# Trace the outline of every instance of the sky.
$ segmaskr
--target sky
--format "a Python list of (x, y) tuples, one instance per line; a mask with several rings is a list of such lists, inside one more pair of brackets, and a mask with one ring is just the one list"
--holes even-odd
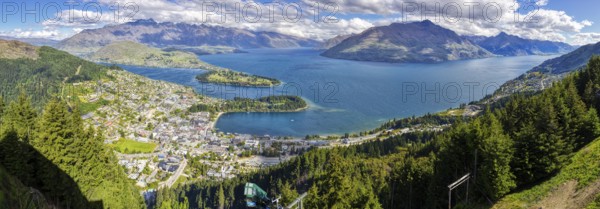
[(600, 1), (591, 0), (405, 0), (239, 0), (71, 0), (3, 0), (0, 4), (0, 35), (24, 38), (46, 38), (58, 40), (67, 38), (83, 30), (151, 18), (158, 22), (177, 22), (216, 25), (262, 31), (271, 31), (320, 40), (324, 40), (335, 36), (361, 32), (371, 27), (388, 25), (395, 22), (407, 22), (428, 20), (454, 31), (461, 35), (475, 35), (492, 36), (502, 32), (526, 38), (566, 42), (575, 45), (581, 45), (600, 41), (600, 15), (597, 10), (600, 6)]

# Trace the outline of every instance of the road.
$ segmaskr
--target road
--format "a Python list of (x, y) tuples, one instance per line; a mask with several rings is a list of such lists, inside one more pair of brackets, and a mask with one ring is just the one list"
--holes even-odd
[(150, 182), (156, 175), (159, 169), (154, 169), (154, 171), (146, 178), (146, 182)]
[(172, 187), (176, 182), (181, 175), (182, 175), (185, 168), (187, 164), (187, 159), (184, 158), (179, 167), (174, 173), (167, 181), (159, 183), (159, 189), (160, 189), (166, 186), (168, 188)]

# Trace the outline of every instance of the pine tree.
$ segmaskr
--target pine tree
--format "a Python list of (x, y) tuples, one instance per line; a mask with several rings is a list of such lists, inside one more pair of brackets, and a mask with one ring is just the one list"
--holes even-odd
[(316, 185), (312, 185), (314, 186), (311, 186), (307, 194), (306, 200), (305, 202), (306, 208), (310, 208), (319, 209), (324, 208), (322, 205), (322, 201), (320, 197), (318, 188)]
[(30, 185), (35, 181), (33, 173), (35, 166), (33, 163), (34, 154), (34, 150), (29, 147), (30, 134), (32, 134), (35, 130), (33, 125), (36, 117), (36, 115), (26, 95), (22, 93), (19, 97), (17, 102), (12, 102), (7, 109), (5, 106), (4, 101), (0, 96), (0, 109), (4, 113), (0, 115), (0, 141), (5, 140), (2, 144), (0, 155), (0, 159), (4, 164), (5, 168), (15, 176), (18, 176), (23, 183)]
[(4, 112), (5, 108), (4, 98), (0, 95), (0, 125), (2, 121), (2, 117), (4, 116)]
[(511, 171), (510, 164), (513, 157), (513, 143), (511, 139), (503, 133), (502, 127), (500, 123), (493, 114), (487, 114), (483, 118), (483, 126), (479, 135), (480, 139), (484, 139), (479, 144), (480, 153), (482, 157), (479, 170), (479, 175), (477, 179), (481, 184), (488, 196), (494, 199), (498, 199), (506, 194), (516, 187), (515, 178), (514, 174)]
[(10, 121), (10, 122), (6, 124), (16, 131), (18, 137), (20, 141), (28, 142), (31, 138), (31, 133), (34, 132), (34, 128), (36, 116), (36, 112), (34, 108), (33, 108), (29, 99), (23, 91), (18, 97), (16, 102), (11, 102), (8, 108), (5, 120)]
[[(65, 139), (71, 137), (71, 133), (68, 124), (68, 118), (66, 110), (59, 100), (53, 99), (47, 105), (42, 115), (38, 125), (38, 132), (35, 139), (33, 141), (33, 145), (43, 156), (62, 170), (67, 170), (68, 160), (63, 157), (70, 150), (66, 150)], [(47, 191), (52, 191), (56, 190), (61, 191), (67, 191), (64, 180), (60, 176), (55, 173), (39, 173), (38, 175), (42, 180), (42, 182), (53, 182), (52, 184), (43, 184), (43, 189)], [(48, 171), (53, 170), (52, 165), (44, 164), (37, 168), (41, 171)], [(63, 193), (59, 195), (67, 195), (69, 194)]]
[(280, 188), (281, 198), (281, 203), (284, 205), (290, 204), (292, 202), (298, 197), (298, 192), (294, 189), (291, 186), (288, 182), (287, 182), (282, 185), (282, 188)]
[(66, 149), (70, 147), (67, 146), (74, 142), (73, 141), (74, 134), (68, 111), (65, 103), (55, 99), (49, 101), (45, 108), (38, 125), (38, 134), (33, 143), (34, 147), (50, 160), (58, 164), (61, 168), (65, 169), (66, 165), (70, 165), (73, 159), (69, 159), (71, 150)]
[(223, 187), (224, 186), (220, 185), (218, 191), (218, 203), (217, 201), (218, 205), (216, 207), (220, 209), (224, 209), (225, 207), (225, 197)]
[(325, 178), (321, 186), (321, 190), (324, 191), (323, 198), (322, 200), (326, 203), (328, 208), (351, 208), (351, 201), (354, 199), (351, 197), (355, 196), (350, 193), (351, 189), (350, 182), (347, 169), (345, 172), (342, 158), (336, 153), (330, 155), (329, 165), (328, 165)]

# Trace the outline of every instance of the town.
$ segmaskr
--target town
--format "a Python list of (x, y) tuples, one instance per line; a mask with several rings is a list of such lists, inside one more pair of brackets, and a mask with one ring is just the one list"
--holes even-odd
[[(82, 103), (83, 119), (103, 132), (106, 137), (105, 143), (114, 148), (119, 159), (119, 163), (133, 182), (142, 189), (153, 191), (157, 189), (187, 182), (209, 179), (217, 180), (230, 178), (268, 166), (276, 165), (302, 153), (313, 147), (322, 148), (350, 145), (381, 138), (382, 133), (360, 136), (353, 135), (348, 137), (330, 136), (326, 137), (308, 138), (272, 136), (255, 136), (246, 134), (222, 133), (214, 128), (215, 121), (208, 112), (194, 113), (187, 111), (192, 105), (200, 103), (211, 104), (220, 102), (220, 100), (199, 95), (191, 88), (162, 81), (153, 80), (137, 75), (112, 69), (109, 73), (111, 78), (96, 82), (87, 82), (74, 84), (80, 93), (72, 96), (77, 96)], [(444, 127), (420, 127), (382, 131), (388, 136), (392, 134), (401, 134), (416, 131), (441, 131)]]

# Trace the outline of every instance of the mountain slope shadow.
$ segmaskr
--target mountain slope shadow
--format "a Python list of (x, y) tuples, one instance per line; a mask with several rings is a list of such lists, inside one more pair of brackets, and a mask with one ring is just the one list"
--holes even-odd
[(40, 153), (29, 144), (23, 141), (19, 140), (15, 132), (9, 132), (0, 138), (0, 178), (0, 208), (55, 208), (72, 209), (79, 208), (100, 209), (104, 207), (102, 201), (88, 201), (76, 182), (64, 171)]

